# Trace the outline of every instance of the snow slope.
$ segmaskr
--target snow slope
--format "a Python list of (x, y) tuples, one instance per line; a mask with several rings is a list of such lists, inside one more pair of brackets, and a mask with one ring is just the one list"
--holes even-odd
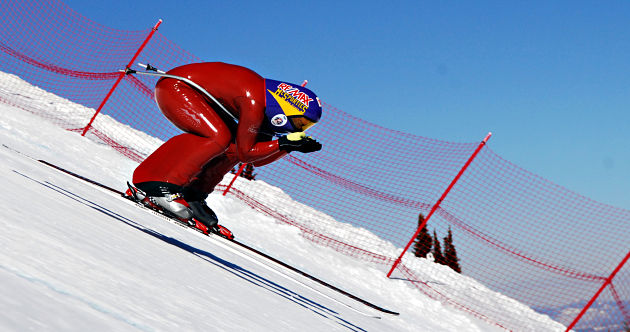
[[(109, 147), (64, 130), (36, 116), (5, 104), (0, 105), (0, 180), (3, 185), (0, 224), (0, 330), (83, 331), (89, 329), (99, 331), (123, 330), (162, 331), (182, 330), (233, 331), (498, 331), (503, 329), (428, 298), (404, 280), (386, 278), (381, 268), (357, 261), (328, 248), (315, 245), (300, 236), (298, 228), (277, 223), (272, 219), (253, 210), (232, 196), (210, 195), (209, 202), (224, 224), (234, 232), (239, 240), (380, 306), (400, 312), (400, 317), (382, 314), (290, 272), (274, 267), (299, 282), (284, 277), (264, 265), (195, 232), (169, 223), (109, 193), (49, 168), (33, 159), (43, 159), (121, 190), (137, 164)], [(473, 280), (444, 269), (431, 269), (439, 272), (431, 276), (445, 287), (466, 285), (461, 291), (472, 291), (488, 306), (500, 306), (507, 313), (531, 318), (530, 331), (564, 331), (563, 326), (515, 301), (493, 292)], [(383, 319), (375, 319), (358, 313), (336, 301), (342, 302), (371, 315), (380, 315)], [(309, 213), (318, 213), (295, 203), (294, 208)], [(268, 188), (275, 195), (284, 195), (280, 189)], [(261, 180), (248, 184), (266, 186)], [(340, 229), (351, 226), (340, 224)]]

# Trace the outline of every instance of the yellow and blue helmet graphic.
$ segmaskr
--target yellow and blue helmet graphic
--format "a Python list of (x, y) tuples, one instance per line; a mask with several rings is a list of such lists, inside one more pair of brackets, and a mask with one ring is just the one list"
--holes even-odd
[(319, 98), (310, 90), (301, 86), (289, 83), (269, 79), (265, 79), (266, 99), (266, 106), (265, 110), (266, 120), (266, 124), (276, 133), (286, 133), (298, 131), (290, 120), (293, 117), (304, 117), (314, 123), (318, 122), (321, 117), (322, 110)]

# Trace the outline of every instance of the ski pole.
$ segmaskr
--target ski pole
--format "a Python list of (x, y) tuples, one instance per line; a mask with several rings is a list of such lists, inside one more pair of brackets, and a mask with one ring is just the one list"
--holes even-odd
[(163, 71), (157, 69), (149, 64), (145, 65), (141, 63), (138, 63), (139, 66), (144, 68), (148, 71), (138, 71), (128, 68), (124, 70), (119, 70), (127, 74), (138, 74), (152, 76), (171, 78), (183, 81), (203, 94), (209, 98), (219, 106), (224, 113), (237, 123), (238, 123), (238, 119), (229, 111), (213, 96), (206, 90), (191, 80), (184, 77), (173, 75), (167, 74)]

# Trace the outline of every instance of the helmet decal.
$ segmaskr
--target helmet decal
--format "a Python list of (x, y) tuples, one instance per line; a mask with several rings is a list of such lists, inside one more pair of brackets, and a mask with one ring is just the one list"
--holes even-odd
[(273, 126), (280, 127), (284, 126), (287, 123), (288, 119), (285, 114), (277, 114), (271, 119), (271, 123)]
[[(279, 88), (276, 92), (272, 92), (271, 90), (267, 90), (273, 97), (282, 109), (286, 116), (300, 116), (304, 114), (307, 106), (297, 99), (288, 94)], [(281, 83), (281, 85), (286, 85), (285, 83)], [(302, 91), (301, 95), (305, 95)]]
[(273, 131), (277, 133), (284, 133), (297, 131), (292, 125), (288, 118), (298, 116), (303, 116), (316, 123), (321, 117), (321, 105), (316, 95), (309, 89), (293, 84), (269, 79), (265, 79), (266, 98), (265, 113), (267, 121)]

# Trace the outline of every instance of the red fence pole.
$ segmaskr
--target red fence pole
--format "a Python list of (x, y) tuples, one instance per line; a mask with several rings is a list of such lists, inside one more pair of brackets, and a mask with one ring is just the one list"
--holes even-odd
[[(83, 130), (81, 135), (84, 136), (87, 132), (91, 126), (93, 122), (104, 106), (120, 82), (126, 74), (126, 72), (121, 72), (118, 78), (103, 100), (98, 107), (95, 113), (89, 122)], [(162, 22), (161, 18), (155, 25), (152, 30), (138, 49), (130, 61), (125, 68), (126, 69), (130, 68), (153, 35), (157, 30), (159, 26)]]
[(239, 169), (235, 174), (235, 175), (229, 184), (226, 188), (223, 194), (224, 197), (227, 193), (228, 193), (236, 179), (238, 178), (243, 171), (246, 165), (247, 165), (246, 163), (242, 163)]
[[(592, 299), (588, 302), (571, 324), (567, 327), (566, 331), (570, 331), (579, 321), (599, 296), (606, 287), (611, 283), (615, 276), (621, 269), (624, 265), (630, 258), (630, 250), (623, 260), (619, 264), (595, 294)], [(623, 310), (622, 308), (619, 309)]]
[(396, 260), (387, 275), (388, 279), (390, 277), (394, 270), (401, 261), (403, 256), (409, 248), (422, 229), (424, 228), (431, 217), (459, 179), (468, 167), (472, 162), (479, 152), (491, 137), (492, 133), (488, 133), (462, 168), (436, 203), (432, 208), (422, 224), (418, 227), (415, 233), (410, 240), (400, 255)]

